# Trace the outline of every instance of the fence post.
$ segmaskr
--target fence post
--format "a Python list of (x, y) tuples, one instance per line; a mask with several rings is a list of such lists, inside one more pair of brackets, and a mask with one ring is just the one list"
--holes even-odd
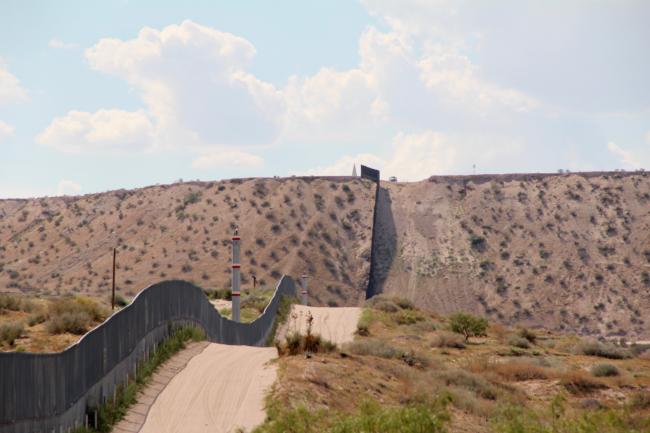
[(240, 238), (238, 234), (238, 228), (232, 238), (232, 286), (231, 290), (232, 308), (231, 307), (232, 315), (232, 320), (235, 322), (240, 322), (240, 249)]

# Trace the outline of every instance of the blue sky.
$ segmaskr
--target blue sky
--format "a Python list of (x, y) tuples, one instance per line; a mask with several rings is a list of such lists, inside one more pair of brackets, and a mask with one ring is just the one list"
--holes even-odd
[(401, 179), (418, 180), (433, 174), (471, 173), (475, 163), (478, 172), (521, 172), (650, 168), (650, 25), (650, 3), (642, 1), (509, 1), (481, 2), (435, 0), (288, 2), (162, 1), (62, 1), (56, 2), (4, 1), (0, 7), (0, 198), (85, 193), (171, 182), (175, 180), (302, 174), (348, 174), (354, 162), (381, 167), (383, 176), (396, 175)]

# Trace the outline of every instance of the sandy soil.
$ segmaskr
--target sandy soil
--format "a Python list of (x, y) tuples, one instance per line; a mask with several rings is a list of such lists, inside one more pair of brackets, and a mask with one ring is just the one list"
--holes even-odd
[(170, 433), (174, 432), (193, 433), (205, 432), (216, 433), (234, 432), (239, 427), (249, 430), (265, 420), (264, 395), (276, 379), (276, 366), (269, 363), (277, 355), (276, 348), (264, 348), (210, 344), (204, 351), (192, 359), (185, 368), (175, 377), (158, 397), (150, 410), (144, 425), (140, 432), (147, 433)]
[(287, 333), (294, 332), (306, 333), (307, 327), (307, 319), (309, 314), (313, 316), (312, 332), (338, 345), (352, 341), (361, 312), (361, 308), (353, 307), (330, 308), (324, 307), (315, 307), (299, 305), (294, 305), (288, 321), (278, 332), (278, 337), (282, 340)]

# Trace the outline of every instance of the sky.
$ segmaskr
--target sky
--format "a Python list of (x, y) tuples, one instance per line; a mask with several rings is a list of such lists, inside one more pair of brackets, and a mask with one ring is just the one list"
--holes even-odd
[(383, 178), (413, 181), (444, 174), (580, 171), (650, 168), (650, 2), (643, 0), (496, 0), (488, 2), (435, 0), (217, 1), (122, 0), (118, 1), (56, 1), (4, 0), (0, 5), (0, 198), (83, 194), (186, 180), (213, 180), (237, 177), (309, 175), (350, 175), (354, 163), (380, 168)]

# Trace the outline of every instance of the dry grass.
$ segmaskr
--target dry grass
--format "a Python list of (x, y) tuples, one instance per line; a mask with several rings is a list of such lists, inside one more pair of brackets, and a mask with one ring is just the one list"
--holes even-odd
[(588, 394), (598, 390), (607, 388), (607, 385), (602, 381), (594, 378), (586, 372), (582, 370), (572, 370), (562, 375), (560, 381), (561, 385), (568, 391), (573, 394), (578, 395)]

